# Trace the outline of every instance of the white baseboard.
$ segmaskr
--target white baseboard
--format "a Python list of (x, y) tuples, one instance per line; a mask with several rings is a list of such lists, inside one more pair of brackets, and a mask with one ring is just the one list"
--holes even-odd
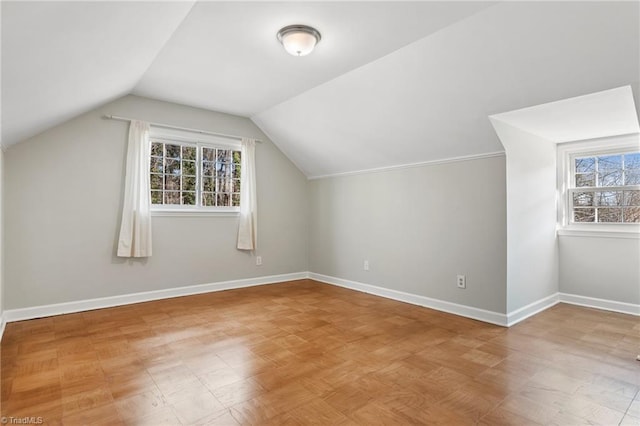
[(320, 274), (309, 272), (293, 273), (197, 285), (78, 301), (16, 309), (5, 310), (0, 316), (0, 341), (4, 332), (6, 323), (11, 322), (84, 311), (118, 306), (176, 297), (263, 285), (309, 278), (321, 282), (437, 310), (502, 326), (509, 327), (561, 302), (576, 305), (611, 311), (640, 316), (640, 305), (564, 293), (553, 294), (507, 314), (495, 312), (418, 295)]
[(507, 317), (505, 314), (440, 300), (418, 295), (371, 285), (338, 278), (310, 272), (308, 278), (318, 281), (387, 298), (404, 302), (437, 310), (485, 322), (502, 326), (507, 326)]
[(5, 328), (6, 324), (4, 313), (2, 314), (0, 314), (0, 342), (1, 342)]
[(640, 316), (640, 305), (623, 302), (615, 301), (565, 293), (559, 293), (560, 302), (581, 306), (616, 312), (638, 316)]
[(507, 326), (511, 326), (516, 324), (559, 303), (564, 303), (610, 311), (640, 316), (640, 305), (622, 302), (564, 293), (559, 292), (525, 306), (507, 314)]
[(293, 273), (221, 282), (181, 287), (122, 295), (47, 305), (26, 308), (6, 310), (3, 315), (3, 327), (4, 321), (11, 322), (51, 316), (131, 304), (176, 297), (248, 287), (304, 279), (308, 278), (308, 272)]
[(500, 313), (431, 298), (376, 286), (315, 273), (309, 271), (308, 278), (318, 281), (387, 298), (433, 309), (506, 327), (510, 327), (524, 320), (556, 305), (560, 302), (605, 310), (640, 316), (640, 305), (563, 293), (555, 293), (509, 313), (505, 315)]
[(518, 323), (528, 318), (553, 306), (560, 302), (559, 293), (555, 293), (525, 306), (507, 314), (507, 326), (509, 327)]

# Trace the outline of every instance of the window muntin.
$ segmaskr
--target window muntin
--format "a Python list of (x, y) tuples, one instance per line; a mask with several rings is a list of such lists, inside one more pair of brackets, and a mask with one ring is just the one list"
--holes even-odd
[(239, 150), (226, 146), (218, 146), (206, 143), (188, 142), (152, 137), (151, 142), (150, 171), (150, 186), (152, 209), (191, 210), (237, 210), (240, 204), (241, 154)]
[(571, 175), (569, 191), (570, 223), (575, 224), (586, 224), (590, 223), (609, 224), (613, 223), (624, 224), (640, 223), (640, 154), (638, 150), (614, 153), (605, 153), (575, 154), (570, 157), (571, 165)]

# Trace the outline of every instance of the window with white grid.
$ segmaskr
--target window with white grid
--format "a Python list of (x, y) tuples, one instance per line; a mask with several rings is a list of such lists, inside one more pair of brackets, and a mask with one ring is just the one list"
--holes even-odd
[(621, 152), (590, 153), (586, 154), (577, 153), (570, 156), (571, 177), (568, 194), (570, 210), (569, 223), (618, 223), (640, 223), (640, 150), (630, 150)]
[(240, 204), (241, 153), (239, 146), (235, 147), (229, 144), (222, 145), (195, 140), (191, 141), (169, 136), (154, 136), (153, 131), (151, 135), (150, 176), (150, 185), (152, 209), (158, 211), (238, 211)]

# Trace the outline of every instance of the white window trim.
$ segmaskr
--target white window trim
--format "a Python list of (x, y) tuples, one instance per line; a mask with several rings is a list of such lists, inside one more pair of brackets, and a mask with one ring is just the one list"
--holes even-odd
[[(151, 126), (150, 131), (150, 140), (160, 140), (166, 143), (175, 142), (185, 145), (212, 147), (217, 148), (224, 148), (241, 151), (241, 141), (237, 139), (228, 138), (202, 133), (170, 128)], [(178, 217), (182, 216), (199, 217), (222, 216), (238, 216), (240, 211), (240, 207), (218, 207), (204, 206), (198, 207), (190, 206), (164, 205), (152, 204), (150, 209), (152, 217)], [(196, 164), (202, 163), (198, 153)]]
[(573, 169), (572, 163), (573, 157), (592, 154), (594, 155), (627, 151), (640, 149), (640, 134), (618, 136), (558, 144), (557, 151), (557, 163), (558, 167), (557, 182), (558, 197), (557, 206), (557, 234), (563, 236), (596, 237), (629, 238), (640, 238), (640, 224), (622, 223), (609, 223), (581, 224), (571, 223), (569, 216), (571, 212), (569, 193), (569, 187), (571, 182)]

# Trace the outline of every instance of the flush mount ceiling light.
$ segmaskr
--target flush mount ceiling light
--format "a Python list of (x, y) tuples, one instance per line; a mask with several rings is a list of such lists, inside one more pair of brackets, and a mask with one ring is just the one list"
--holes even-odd
[(289, 25), (279, 30), (277, 34), (278, 39), (288, 53), (294, 56), (305, 56), (312, 52), (315, 46), (321, 39), (321, 34), (314, 28), (304, 25)]

